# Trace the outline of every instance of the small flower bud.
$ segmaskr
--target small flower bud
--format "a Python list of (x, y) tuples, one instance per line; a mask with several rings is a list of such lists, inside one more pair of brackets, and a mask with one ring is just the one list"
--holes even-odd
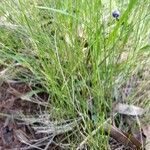
[(117, 19), (119, 18), (120, 14), (121, 13), (117, 10), (114, 10), (112, 14), (113, 17)]

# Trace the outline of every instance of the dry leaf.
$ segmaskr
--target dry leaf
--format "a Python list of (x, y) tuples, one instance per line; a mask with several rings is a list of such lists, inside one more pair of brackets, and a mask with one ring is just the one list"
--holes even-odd
[(105, 132), (109, 133), (112, 138), (113, 138), (124, 145), (128, 146), (134, 149), (140, 149), (142, 145), (137, 139), (132, 136), (129, 136), (129, 134), (123, 132), (116, 127), (111, 125), (107, 123), (105, 123), (104, 128)]
[(146, 150), (150, 150), (150, 125), (146, 126), (145, 126), (142, 128), (145, 136), (146, 136), (146, 143), (145, 148)]
[(130, 139), (131, 142), (135, 145), (137, 146), (135, 147), (141, 148), (142, 146), (142, 142), (144, 142), (139, 140), (133, 135), (129, 134), (125, 132), (123, 132), (124, 135), (129, 139)]
[(118, 103), (114, 105), (113, 111), (121, 114), (135, 116), (140, 116), (144, 114), (144, 109), (141, 108), (133, 105), (124, 104), (120, 103)]

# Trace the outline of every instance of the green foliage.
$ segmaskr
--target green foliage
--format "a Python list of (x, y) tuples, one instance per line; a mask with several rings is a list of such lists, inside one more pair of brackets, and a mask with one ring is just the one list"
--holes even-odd
[[(55, 109), (53, 117), (57, 120), (61, 119), (72, 118), (82, 114), (85, 120), (88, 118), (87, 101), (91, 96), (93, 98), (94, 104), (93, 108), (98, 118), (98, 123), (103, 123), (106, 113), (111, 110), (112, 96), (112, 91), (115, 77), (121, 73), (128, 74), (135, 65), (138, 50), (141, 51), (149, 50), (149, 44), (139, 49), (143, 43), (147, 44), (145, 40), (141, 41), (141, 39), (145, 39), (145, 33), (148, 32), (147, 20), (149, 19), (148, 12), (148, 1), (141, 2), (137, 0), (131, 0), (127, 2), (119, 1), (115, 3), (120, 6), (121, 14), (119, 21), (114, 20), (111, 14), (114, 8), (112, 7), (115, 5), (113, 1), (89, 0), (78, 0), (74, 1), (70, 0), (66, 1), (56, 0), (57, 1), (46, 0), (38, 1), (22, 0), (16, 1), (8, 0), (4, 2), (0, 2), (1, 16), (7, 15), (7, 22), (20, 26), (13, 30), (3, 27), (0, 28), (0, 57), (1, 60), (10, 60), (4, 62), (10, 64), (10, 61), (14, 61), (27, 68), (32, 72), (34, 78), (33, 82), (42, 86), (50, 95), (50, 102)], [(91, 141), (93, 148), (99, 147), (105, 138), (103, 137), (101, 142), (97, 135), (96, 146), (93, 140)], [(126, 61), (118, 63), (121, 57), (124, 52), (128, 52), (128, 58)], [(93, 129), (89, 128), (89, 133)]]

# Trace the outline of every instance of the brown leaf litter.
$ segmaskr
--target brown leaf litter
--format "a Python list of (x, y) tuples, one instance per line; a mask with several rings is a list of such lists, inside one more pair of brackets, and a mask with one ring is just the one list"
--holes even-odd
[[(64, 134), (72, 131), (75, 126), (77, 122), (73, 120), (63, 121), (58, 122), (54, 121), (50, 118), (50, 114), (46, 113), (46, 109), (51, 109), (47, 103), (49, 95), (44, 92), (40, 92), (36, 94), (30, 94), (34, 89), (34, 87), (31, 88), (30, 86), (24, 83), (16, 82), (9, 83), (3, 82), (0, 88), (0, 150), (3, 149), (7, 150), (14, 149), (20, 150), (21, 149), (46, 149), (44, 150), (52, 149), (59, 150), (68, 148), (69, 144), (63, 144), (62, 141), (65, 142), (64, 138)], [(81, 121), (80, 117), (77, 121)], [(38, 86), (40, 85), (35, 85)]]
[[(25, 123), (22, 118), (25, 115), (33, 116), (38, 114), (44, 107), (42, 106), (38, 106), (38, 104), (30, 102), (25, 100), (21, 100), (21, 95), (23, 95), (31, 91), (31, 89), (27, 84), (14, 82), (15, 83), (3, 83), (0, 88), (0, 149), (6, 149), (4, 150), (11, 149), (20, 149), (25, 146), (25, 143), (26, 142), (41, 137), (36, 137), (36, 136), (33, 130), (30, 126), (30, 125)], [(42, 98), (45, 97), (43, 92), (42, 97)], [(22, 142), (24, 139), (25, 142)], [(47, 100), (46, 98), (45, 101)]]

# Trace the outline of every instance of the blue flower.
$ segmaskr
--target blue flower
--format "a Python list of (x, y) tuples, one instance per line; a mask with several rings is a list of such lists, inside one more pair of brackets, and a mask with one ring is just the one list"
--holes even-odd
[(119, 18), (120, 14), (121, 13), (117, 10), (114, 10), (112, 14), (113, 17), (117, 19)]

